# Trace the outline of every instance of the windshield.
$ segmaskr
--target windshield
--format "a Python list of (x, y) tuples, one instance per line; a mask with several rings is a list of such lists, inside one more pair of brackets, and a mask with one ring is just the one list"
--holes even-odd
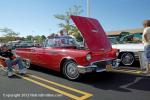
[(68, 36), (60, 36), (62, 37), (58, 37), (50, 38), (45, 40), (45, 45), (44, 43), (45, 47), (62, 47), (73, 46), (77, 46), (77, 42), (76, 42), (75, 38)]
[(142, 41), (142, 33), (137, 33), (128, 35), (122, 36), (120, 36), (108, 37), (111, 43), (113, 44), (117, 44), (120, 43), (118, 44), (132, 43), (141, 43)]
[(108, 38), (112, 45), (113, 44), (117, 44), (118, 42), (117, 38), (115, 37), (108, 37)]
[(133, 34), (129, 35), (128, 35), (120, 38), (120, 43), (141, 43), (142, 41), (142, 34), (138, 33)]

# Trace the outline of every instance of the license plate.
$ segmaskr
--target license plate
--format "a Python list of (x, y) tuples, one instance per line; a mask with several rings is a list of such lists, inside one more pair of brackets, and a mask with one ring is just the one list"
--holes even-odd
[(113, 69), (111, 64), (107, 65), (106, 66), (106, 71), (112, 71)]

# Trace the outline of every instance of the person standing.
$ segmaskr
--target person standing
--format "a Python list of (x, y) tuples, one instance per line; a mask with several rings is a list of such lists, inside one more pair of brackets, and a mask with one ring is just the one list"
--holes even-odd
[(150, 20), (145, 20), (143, 24), (144, 28), (143, 34), (142, 37), (142, 41), (144, 45), (144, 52), (146, 59), (148, 63), (147, 67), (146, 68), (146, 72), (149, 73), (150, 73)]

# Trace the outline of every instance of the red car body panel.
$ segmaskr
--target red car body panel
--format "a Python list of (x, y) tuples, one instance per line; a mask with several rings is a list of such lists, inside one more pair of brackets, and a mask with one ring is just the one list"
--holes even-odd
[(34, 48), (30, 48), (27, 50), (24, 48), (20, 48), (16, 50), (15, 49), (16, 54), (24, 58), (29, 59), (32, 61), (30, 62), (36, 65), (38, 65), (48, 68), (53, 69), (58, 71), (60, 70), (61, 62), (64, 59), (70, 59), (74, 60), (77, 64), (84, 66), (90, 65), (88, 64), (91, 62), (87, 62), (85, 56), (90, 52), (87, 50), (77, 50), (73, 49), (57, 48), (38, 48), (32, 47)]
[(95, 52), (104, 51), (102, 52), (107, 52), (111, 50), (112, 49), (111, 44), (107, 38), (106, 34), (98, 21), (98, 20), (90, 18), (78, 16), (79, 17), (75, 16), (71, 16), (72, 19), (80, 31), (82, 35), (84, 38), (85, 42), (90, 50), (90, 51)]
[[(48, 47), (38, 48), (34, 47), (30, 48), (20, 48), (15, 50), (16, 54), (24, 58), (32, 60), (31, 61), (31, 63), (45, 67), (51, 69), (58, 71), (60, 71), (63, 64), (63, 60), (68, 59), (70, 59), (74, 61), (78, 65), (86, 67), (87, 66), (91, 65), (91, 63), (99, 61), (104, 61), (113, 60), (117, 58), (115, 53), (119, 51), (116, 49), (112, 49), (111, 45), (103, 29), (97, 20), (95, 19), (85, 17), (77, 16), (71, 16), (71, 17), (76, 25), (80, 31), (83, 37), (85, 42), (88, 47), (88, 49), (83, 49), (83, 50), (71, 48), (52, 47)], [(87, 54), (91, 54), (92, 59), (88, 60), (86, 58)]]

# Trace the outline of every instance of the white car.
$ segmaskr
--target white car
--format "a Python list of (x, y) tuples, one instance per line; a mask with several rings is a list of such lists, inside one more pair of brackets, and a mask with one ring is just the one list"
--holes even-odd
[(138, 40), (137, 37), (135, 38), (134, 36), (137, 36), (137, 34), (130, 34), (132, 35), (127, 35), (120, 38), (121, 37), (108, 37), (111, 43), (112, 43), (112, 47), (115, 48), (119, 49), (120, 51), (118, 58), (121, 59), (121, 64), (125, 66), (129, 66), (133, 65), (136, 60), (139, 60), (139, 52), (144, 51), (144, 46), (141, 42), (141, 38), (142, 34), (138, 34), (138, 39), (139, 38)]
[(112, 47), (115, 48), (120, 49), (120, 52), (118, 57), (121, 59), (121, 64), (125, 65), (126, 66), (130, 66), (136, 61), (134, 60), (139, 60), (139, 53), (140, 51), (144, 51), (144, 46), (141, 42), (141, 44), (137, 44), (130, 43), (126, 44), (113, 44)]

